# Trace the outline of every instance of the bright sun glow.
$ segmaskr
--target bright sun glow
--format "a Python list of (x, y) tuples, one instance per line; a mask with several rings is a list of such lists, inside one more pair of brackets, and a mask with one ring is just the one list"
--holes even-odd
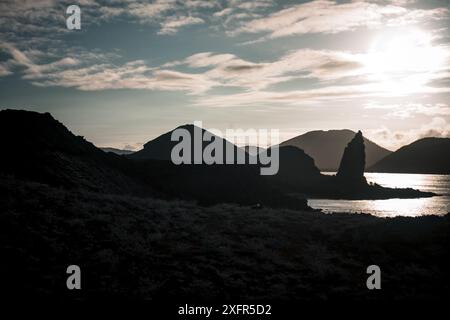
[(373, 43), (364, 62), (372, 78), (381, 85), (384, 90), (398, 94), (413, 93), (421, 88), (434, 78), (435, 74), (440, 70), (445, 61), (445, 50), (432, 44), (432, 35), (418, 29), (410, 29), (399, 33), (386, 33), (377, 38)]

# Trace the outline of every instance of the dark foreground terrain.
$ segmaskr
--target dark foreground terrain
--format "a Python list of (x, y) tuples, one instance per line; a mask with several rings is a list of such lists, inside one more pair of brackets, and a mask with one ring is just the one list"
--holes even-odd
[[(448, 261), (450, 221), (448, 216), (434, 217), (382, 219), (367, 215), (337, 214), (328, 215), (316, 212), (251, 207), (225, 204), (206, 207), (197, 206), (194, 202), (170, 201), (63, 189), (3, 176), (0, 182), (0, 228), (2, 289), (11, 298), (45, 298), (70, 299), (75, 298), (176, 299), (181, 302), (196, 299), (216, 300), (245, 299), (304, 299), (308, 300), (347, 299), (364, 300), (447, 299), (449, 295), (449, 265)], [(80, 265), (82, 272), (82, 290), (70, 291), (66, 289), (66, 267), (72, 264)], [(369, 291), (366, 287), (366, 267), (372, 264), (379, 265), (382, 272), (382, 290)]]

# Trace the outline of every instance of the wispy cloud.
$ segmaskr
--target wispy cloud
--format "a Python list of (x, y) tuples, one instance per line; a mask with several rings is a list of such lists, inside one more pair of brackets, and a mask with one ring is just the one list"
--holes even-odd
[(10, 44), (1, 44), (0, 49), (7, 50), (11, 57), (7, 63), (11, 66), (23, 69), (23, 78), (30, 81), (35, 85), (44, 87), (51, 86), (72, 87), (80, 90), (91, 91), (113, 89), (139, 89), (176, 91), (180, 90), (192, 93), (200, 93), (218, 84), (200, 74), (191, 74), (168, 70), (162, 70), (149, 66), (142, 60), (131, 61), (121, 65), (102, 62), (104, 55), (84, 55), (82, 60), (68, 57), (50, 63), (40, 64), (33, 61), (24, 53)]
[(223, 86), (236, 87), (240, 87), (253, 90), (260, 90), (275, 84), (298, 78), (313, 78), (323, 80), (327, 80), (336, 79), (353, 75), (354, 76), (362, 74), (363, 68), (360, 56), (342, 52), (322, 50), (300, 49), (287, 54), (274, 61), (256, 62), (245, 60), (231, 54), (216, 54), (209, 52), (200, 53), (190, 56), (183, 60), (171, 62), (164, 65), (166, 67), (173, 67), (181, 65), (186, 65), (192, 68), (200, 68), (209, 67), (211, 68), (203, 73), (204, 76), (215, 81)]
[[(380, 1), (376, 2), (358, 1), (347, 3), (339, 3), (335, 1), (319, 0), (283, 7), (275, 1), (269, 0), (242, 1), (236, 0), (189, 0), (185, 1), (163, 0), (145, 1), (141, 0), (113, 1), (89, 0), (75, 1), (83, 7), (84, 27), (113, 19), (117, 17), (124, 17), (128, 21), (160, 27), (156, 32), (162, 35), (174, 34), (181, 28), (195, 24), (204, 23), (208, 25), (221, 23), (229, 36), (243, 33), (266, 34), (258, 39), (277, 38), (296, 34), (315, 33), (335, 33), (363, 27), (374, 27), (390, 25), (400, 25), (423, 22), (448, 17), (448, 8), (420, 9), (407, 7), (405, 1)], [(42, 35), (46, 33), (55, 34), (64, 33), (64, 9), (74, 1), (66, 0), (57, 1), (53, 0), (30, 1), (26, 0), (5, 0), (0, 3), (0, 32), (10, 43), (14, 34), (26, 32)]]
[(220, 2), (213, 0), (209, 1), (197, 0), (180, 1), (172, 0), (158, 0), (150, 1), (136, 0), (118, 1), (84, 0), (73, 1), (67, 0), (42, 0), (38, 1), (20, 0), (5, 0), (0, 2), (0, 34), (6, 41), (17, 43), (32, 36), (48, 36), (53, 37), (67, 33), (65, 26), (65, 9), (72, 4), (79, 4), (82, 9), (82, 19), (83, 29), (120, 17), (129, 22), (149, 25), (160, 28), (156, 32), (162, 35), (175, 34), (180, 28), (195, 24), (203, 23), (203, 17), (207, 17), (220, 8)]
[(415, 129), (399, 130), (390, 129), (384, 126), (378, 129), (367, 130), (363, 133), (369, 138), (392, 150), (395, 150), (403, 146), (411, 143), (419, 139), (427, 137), (435, 137), (450, 138), (450, 124), (444, 117), (434, 117), (429, 122), (422, 125)]
[[(10, 53), (11, 59), (7, 62), (10, 67), (23, 67), (23, 78), (29, 80), (35, 85), (72, 87), (81, 90), (133, 89), (181, 91), (197, 95), (195, 104), (216, 107), (276, 104), (297, 105), (302, 103), (364, 97), (400, 95), (404, 92), (393, 92), (387, 83), (373, 81), (373, 70), (367, 67), (368, 54), (357, 54), (338, 51), (301, 49), (290, 52), (272, 61), (262, 61), (256, 62), (242, 59), (233, 54), (205, 52), (194, 54), (183, 59), (166, 63), (160, 66), (149, 66), (144, 60), (136, 60), (121, 64), (112, 64), (102, 56), (85, 56), (81, 59), (73, 58), (69, 56), (52, 62), (38, 63), (22, 51), (11, 45), (5, 43), (2, 48)], [(314, 89), (300, 90), (276, 91), (271, 87), (289, 80), (308, 79), (319, 86)], [(211, 88), (230, 87), (243, 89), (243, 93), (213, 95), (208, 92)], [(435, 88), (423, 83), (420, 88), (414, 88), (416, 93), (424, 93), (431, 94), (450, 91), (450, 89), (439, 87)], [(192, 72), (176, 70), (180, 67), (192, 69)], [(418, 70), (417, 72), (429, 72), (429, 70)]]
[(242, 93), (226, 95), (216, 95), (200, 96), (196, 101), (197, 105), (208, 107), (235, 107), (240, 106), (242, 107), (260, 105), (258, 106), (288, 105), (295, 106), (309, 104), (313, 104), (321, 102), (335, 102), (339, 100), (346, 100), (364, 97), (376, 97), (384, 94), (381, 86), (374, 84), (361, 84), (359, 85), (326, 86), (318, 89), (298, 90), (285, 91), (281, 92), (277, 91), (251, 91)]
[(191, 25), (202, 24), (206, 22), (202, 19), (197, 17), (187, 16), (183, 16), (179, 17), (170, 17), (165, 20), (161, 23), (161, 28), (159, 32), (157, 33), (162, 34), (175, 34), (180, 28)]
[(247, 33), (266, 33), (263, 39), (272, 38), (276, 38), (298, 34), (317, 33), (327, 33), (331, 34), (355, 29), (361, 27), (376, 27), (390, 25), (399, 25), (412, 24), (442, 18), (447, 16), (448, 12), (447, 8), (423, 9), (410, 9), (397, 5), (381, 5), (364, 1), (359, 1), (341, 4), (335, 1), (317, 0), (283, 9), (272, 13), (265, 17), (252, 20), (247, 22), (237, 29), (231, 32), (231, 34)]
[(189, 8), (213, 8), (220, 7), (220, 2), (216, 0), (185, 0), (184, 3), (185, 6)]
[(411, 118), (417, 115), (432, 116), (450, 116), (450, 106), (444, 103), (439, 103), (433, 104), (429, 103), (425, 104), (419, 103), (413, 103), (391, 104), (379, 104), (371, 102), (364, 106), (365, 109), (380, 109), (386, 111), (384, 118), (397, 118), (404, 119)]
[(132, 16), (134, 16), (147, 21), (156, 17), (170, 10), (174, 10), (176, 7), (176, 1), (158, 0), (152, 3), (134, 2), (129, 3), (127, 7), (124, 7), (122, 13), (126, 13)]
[(5, 76), (11, 74), (11, 73), (6, 66), (0, 64), (0, 77)]

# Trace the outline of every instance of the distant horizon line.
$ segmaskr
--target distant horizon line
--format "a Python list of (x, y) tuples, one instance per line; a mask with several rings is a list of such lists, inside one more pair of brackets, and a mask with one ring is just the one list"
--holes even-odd
[[(343, 131), (349, 131), (355, 134), (359, 131), (363, 132), (363, 137), (378, 146), (390, 152), (394, 152), (417, 141), (427, 138), (445, 139), (449, 139), (450, 137), (428, 136), (418, 138), (409, 143), (402, 145), (395, 149), (392, 149), (364, 136), (364, 130), (360, 129), (355, 131), (355, 130), (347, 128), (331, 128), (329, 129), (317, 129), (306, 131), (302, 133), (297, 133), (281, 141), (278, 145), (280, 145), (290, 140), (309, 133), (318, 132)], [(145, 144), (156, 139), (161, 136), (183, 126), (195, 126), (194, 123), (186, 123), (174, 127), (157, 135), (153, 138), (149, 138), (137, 149), (127, 148), (130, 144), (120, 147), (115, 144), (101, 145), (100, 143), (96, 143), (90, 140), (86, 139), (98, 148), (101, 149), (114, 149), (127, 152), (137, 152), (143, 149)], [(6, 110), (33, 112), (41, 114), (49, 114), (56, 120), (60, 122), (67, 127), (67, 124), (55, 117), (52, 112), (46, 111), (41, 112), (24, 108), (0, 107), (0, 111), (8, 111)], [(217, 135), (221, 138), (224, 139), (240, 148), (250, 147), (267, 148), (272, 147), (276, 145), (264, 146), (238, 143), (230, 141), (224, 137)], [(206, 128), (202, 125), (201, 129), (209, 131), (212, 128)], [(245, 130), (252, 128), (242, 129)], [(77, 132), (76, 135), (80, 135)], [(141, 143), (136, 143), (137, 145)]]
[[(104, 149), (113, 149), (121, 151), (130, 152), (137, 152), (143, 150), (145, 144), (154, 140), (178, 128), (186, 126), (196, 126), (191, 123), (185, 123), (187, 124), (180, 125), (170, 130), (164, 132), (160, 134), (153, 138), (151, 138), (144, 143), (141, 148), (137, 149), (130, 149), (123, 147), (124, 148), (109, 145), (103, 146), (93, 143), (97, 148)], [(370, 139), (365, 136), (363, 130), (358, 130), (363, 133), (363, 137), (373, 143), (380, 147), (389, 151), (390, 152), (394, 152), (400, 149), (405, 146), (409, 145), (420, 140), (429, 138), (440, 139), (450, 139), (450, 137), (440, 137), (434, 136), (422, 137), (417, 139), (410, 143), (401, 146), (394, 150), (386, 147)], [(349, 131), (355, 134), (358, 132), (351, 129), (345, 128), (343, 129), (326, 129), (328, 130), (320, 129), (307, 131), (293, 136), (282, 141), (278, 145), (280, 145), (290, 140), (312, 132), (319, 132), (342, 131)], [(240, 148), (251, 147), (264, 148), (262, 149), (270, 148), (277, 145), (264, 146), (255, 145), (249, 144), (245, 144), (235, 143), (229, 140), (222, 136), (218, 136), (223, 139), (224, 139)], [(204, 130), (209, 131), (208, 129), (203, 127), (198, 127)]]

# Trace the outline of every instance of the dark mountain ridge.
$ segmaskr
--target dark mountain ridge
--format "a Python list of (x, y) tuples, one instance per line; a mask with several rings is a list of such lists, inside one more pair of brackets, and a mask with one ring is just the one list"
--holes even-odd
[[(223, 186), (231, 186), (224, 189), (236, 188), (237, 184), (239, 191), (233, 196), (244, 199), (243, 194), (248, 194), (240, 188), (243, 180), (247, 187), (251, 186), (258, 190), (257, 194), (264, 194), (268, 195), (275, 190), (287, 195), (296, 195), (300, 198), (373, 199), (384, 199), (396, 197), (403, 198), (412, 198), (433, 195), (410, 189), (390, 189), (375, 185), (368, 185), (364, 177), (365, 159), (365, 140), (360, 131), (349, 139), (346, 144), (356, 139), (356, 154), (349, 152), (346, 157), (343, 149), (338, 169), (342, 166), (347, 168), (340, 177), (323, 175), (316, 166), (313, 158), (300, 148), (288, 145), (275, 146), (262, 151), (270, 153), (277, 147), (279, 154), (279, 169), (278, 174), (260, 177), (258, 171), (261, 165), (194, 165), (183, 165), (175, 168), (169, 163), (165, 163), (165, 176), (154, 180), (165, 181), (172, 181), (174, 176), (180, 178), (179, 185), (185, 185), (183, 193), (195, 193), (198, 198), (200, 194), (214, 194), (213, 190), (219, 190), (225, 194)], [(179, 142), (171, 141), (172, 130), (146, 144), (143, 150), (128, 157), (144, 164), (153, 159), (170, 159), (171, 149)], [(353, 177), (346, 175), (353, 169), (355, 165), (359, 166), (356, 174), (361, 176), (356, 184)], [(194, 125), (185, 125), (178, 128), (186, 129), (193, 136)], [(224, 140), (224, 146), (230, 142), (211, 134), (215, 139)], [(211, 142), (202, 142), (202, 151)], [(233, 146), (235, 152), (244, 152), (240, 148)], [(197, 128), (203, 134), (208, 131), (204, 129)], [(166, 184), (161, 186), (163, 189), (167, 188)], [(192, 146), (191, 155), (194, 151)], [(257, 159), (262, 155), (258, 154)], [(173, 174), (174, 169), (177, 173)]]
[(450, 174), (450, 138), (424, 138), (416, 141), (399, 149), (393, 153), (387, 156), (369, 168), (369, 171), (380, 172), (403, 173), (441, 174)]
[(58, 187), (85, 190), (111, 194), (127, 194), (165, 198), (192, 199), (208, 205), (223, 202), (231, 202), (241, 204), (249, 204), (260, 203), (276, 207), (308, 208), (305, 200), (289, 198), (259, 176), (259, 167), (252, 165), (221, 166), (195, 165), (174, 165), (170, 161), (149, 159), (133, 160), (111, 153), (106, 153), (96, 147), (82, 137), (73, 135), (70, 131), (48, 113), (42, 114), (28, 111), (4, 110), (0, 112), (0, 141), (9, 152), (0, 158), (0, 174), (9, 175), (27, 181), (34, 181)]
[(86, 140), (82, 137), (73, 135), (67, 128), (48, 113), (40, 113), (18, 110), (2, 110), (0, 114), (0, 140), (8, 152), (0, 158), (1, 173), (10, 174), (22, 179), (46, 183), (57, 186), (113, 193), (144, 194), (149, 191), (149, 186), (142, 180), (134, 166), (122, 157), (109, 153), (105, 153)]
[[(217, 142), (223, 146), (223, 157), (222, 162), (225, 163), (225, 156), (228, 149), (234, 151), (234, 158), (241, 157), (248, 160), (249, 154), (242, 149), (234, 145), (230, 142), (204, 129), (191, 124), (185, 124), (187, 125), (180, 126), (171, 131), (167, 132), (144, 144), (143, 149), (127, 156), (131, 159), (138, 160), (150, 159), (171, 161), (171, 153), (173, 149), (180, 141), (172, 141), (172, 134), (177, 130), (185, 130), (191, 138), (191, 153), (190, 162), (194, 164), (194, 142), (197, 134), (200, 138), (202, 155), (205, 149), (210, 143)], [(203, 141), (203, 137), (205, 134), (210, 137), (210, 141)]]
[(105, 152), (110, 152), (119, 155), (129, 155), (135, 152), (135, 151), (130, 150), (120, 149), (109, 147), (101, 147), (100, 149)]
[[(166, 159), (170, 156), (171, 147), (178, 142), (170, 140), (169, 132), (146, 144), (143, 150), (127, 157), (101, 151), (82, 137), (76, 136), (50, 115), (24, 111), (0, 110), (0, 139), (8, 152), (0, 160), (0, 173), (31, 181), (35, 181), (65, 188), (76, 188), (105, 193), (116, 193), (193, 200), (206, 204), (229, 202), (248, 205), (258, 203), (273, 207), (308, 208), (305, 198), (316, 197), (350, 199), (371, 199), (399, 197), (409, 198), (433, 195), (410, 189), (391, 189), (369, 185), (365, 182), (355, 185), (346, 178), (342, 179), (332, 176), (322, 175), (311, 157), (302, 150), (292, 146), (270, 147), (268, 153), (279, 151), (279, 170), (277, 174), (269, 176), (260, 175), (262, 164), (210, 165), (205, 164), (189, 165), (176, 165)], [(359, 134), (354, 138), (360, 149), (357, 162), (364, 161), (363, 135)], [(343, 162), (354, 166), (354, 156), (351, 152), (348, 157), (343, 157)], [(223, 146), (230, 146), (234, 152), (246, 152), (226, 141)], [(194, 126), (182, 126), (187, 130), (195, 130)], [(159, 161), (150, 157), (159, 157)], [(364, 174), (360, 167), (359, 174)]]

